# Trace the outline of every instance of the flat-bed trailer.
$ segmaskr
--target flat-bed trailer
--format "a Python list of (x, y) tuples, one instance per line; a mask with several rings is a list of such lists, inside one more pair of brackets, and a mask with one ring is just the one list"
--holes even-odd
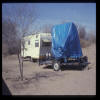
[(57, 25), (55, 25), (52, 29), (51, 35), (52, 37), (51, 55), (50, 57), (48, 54), (44, 60), (41, 59), (39, 62), (39, 65), (45, 64), (47, 65), (51, 65), (55, 71), (56, 71), (60, 70), (62, 65), (68, 66), (69, 65), (77, 65), (81, 68), (83, 68), (89, 64), (91, 63), (88, 62), (88, 58), (87, 56), (83, 56), (82, 50), (81, 47), (79, 38), (77, 29), (74, 23), (70, 22), (68, 23)]
[[(60, 59), (60, 60), (55, 59), (53, 57), (50, 57), (50, 56), (46, 57), (47, 58), (42, 60), (43, 59), (39, 60), (39, 65), (49, 65), (52, 66), (53, 69), (54, 69), (54, 71), (59, 71), (61, 69), (61, 66), (63, 66), (64, 65), (66, 68), (67, 66), (80, 66), (80, 69), (82, 69), (87, 66), (88, 64), (91, 64), (88, 62), (88, 59), (87, 56), (81, 57), (76, 59), (71, 59), (71, 58), (66, 59), (66, 61), (65, 61), (65, 59)], [(67, 61), (67, 62), (66, 62)]]

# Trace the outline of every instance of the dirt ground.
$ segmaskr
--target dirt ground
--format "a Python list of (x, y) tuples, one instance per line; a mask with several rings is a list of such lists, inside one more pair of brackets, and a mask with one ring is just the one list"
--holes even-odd
[(5, 58), (3, 56), (2, 59), (2, 76), (6, 83), (8, 87), (11, 92), (12, 95), (96, 95), (96, 46), (97, 45), (93, 44), (92, 45), (88, 47), (83, 49), (83, 55), (86, 56), (84, 55), (88, 56), (88, 59), (91, 64), (88, 65), (89, 69), (90, 70), (79, 70), (76, 68), (67, 68), (67, 67), (62, 69), (62, 71), (55, 72), (51, 67), (52, 66), (46, 66), (44, 65), (40, 66), (39, 67), (37, 63), (34, 63), (29, 61), (25, 61), (24, 64), (24, 79), (22, 82), (19, 77), (20, 77), (19, 69), (18, 64), (18, 59), (16, 55), (9, 56)]

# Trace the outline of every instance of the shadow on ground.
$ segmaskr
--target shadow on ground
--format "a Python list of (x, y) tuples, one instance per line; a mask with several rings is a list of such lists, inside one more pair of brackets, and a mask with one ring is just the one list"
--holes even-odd
[(9, 90), (7, 85), (3, 79), (2, 80), (2, 95), (11, 95), (11, 94), (10, 90)]

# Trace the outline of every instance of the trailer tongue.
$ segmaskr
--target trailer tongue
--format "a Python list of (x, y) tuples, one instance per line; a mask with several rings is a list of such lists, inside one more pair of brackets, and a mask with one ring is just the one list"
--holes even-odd
[(77, 29), (74, 23), (71, 22), (69, 23), (64, 24), (56, 25), (52, 28), (52, 42), (51, 55), (53, 56), (49, 57), (46, 57), (48, 58), (44, 60), (46, 61), (40, 61), (40, 64), (52, 64), (54, 70), (57, 71), (61, 68), (61, 65), (72, 65), (76, 63), (77, 63), (82, 66), (85, 66), (90, 63), (88, 63), (88, 59), (85, 55), (85, 58), (82, 53), (82, 48), (81, 50), (80, 42)]

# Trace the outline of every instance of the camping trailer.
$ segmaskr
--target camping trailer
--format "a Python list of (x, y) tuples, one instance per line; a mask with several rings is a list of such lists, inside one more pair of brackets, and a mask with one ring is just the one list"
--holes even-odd
[(50, 54), (51, 50), (51, 33), (35, 33), (37, 34), (28, 35), (23, 37), (21, 41), (21, 56), (25, 58), (29, 57), (30, 58), (32, 59), (30, 60), (34, 60), (45, 59), (47, 54), (48, 55), (50, 56), (51, 52)]

